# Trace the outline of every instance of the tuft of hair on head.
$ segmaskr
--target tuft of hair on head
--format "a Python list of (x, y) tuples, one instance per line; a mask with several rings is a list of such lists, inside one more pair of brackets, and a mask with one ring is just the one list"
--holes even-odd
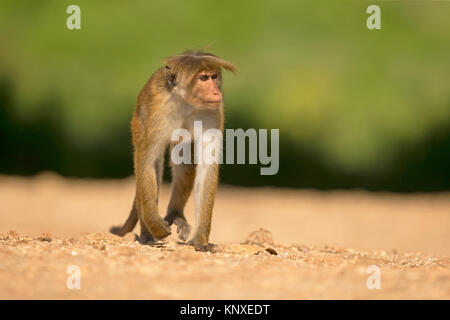
[(169, 67), (171, 72), (175, 74), (184, 73), (189, 77), (193, 77), (199, 72), (203, 70), (219, 70), (223, 68), (228, 71), (235, 73), (237, 68), (231, 63), (227, 61), (222, 59), (215, 55), (207, 52), (203, 50), (187, 50), (180, 54), (169, 57), (164, 60), (165, 65)]

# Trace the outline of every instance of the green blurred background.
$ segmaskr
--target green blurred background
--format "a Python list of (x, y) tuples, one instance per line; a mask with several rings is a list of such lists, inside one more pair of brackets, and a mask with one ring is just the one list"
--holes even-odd
[[(201, 1), (2, 1), (0, 5), (0, 173), (32, 175), (44, 170), (51, 170), (66, 176), (107, 178), (125, 177), (133, 174), (129, 122), (138, 93), (154, 70), (161, 66), (163, 58), (190, 48), (210, 47), (210, 51), (236, 64), (239, 70), (237, 76), (225, 74), (226, 128), (280, 128), (280, 170), (276, 176), (259, 176), (260, 165), (222, 165), (221, 182), (229, 184), (329, 189), (342, 188), (363, 188), (371, 190), (412, 191), (450, 190), (450, 3), (425, 1)], [(368, 30), (366, 9), (369, 4), (380, 4), (382, 30)], [(66, 9), (72, 3), (81, 7), (81, 30), (68, 30)]]

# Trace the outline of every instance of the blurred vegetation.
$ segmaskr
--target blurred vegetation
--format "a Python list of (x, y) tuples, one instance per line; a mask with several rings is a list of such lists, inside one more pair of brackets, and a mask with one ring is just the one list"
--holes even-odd
[[(450, 2), (377, 2), (381, 8), (382, 30), (370, 31), (365, 26), (367, 2), (361, 1), (112, 1), (16, 1), (2, 0), (0, 8), (0, 173), (32, 175), (43, 170), (53, 170), (67, 176), (98, 177), (123, 177), (132, 174), (132, 164), (129, 123), (137, 94), (153, 71), (161, 66), (163, 58), (190, 48), (199, 48), (209, 45), (214, 53), (236, 63), (239, 69), (238, 76), (225, 74), (226, 128), (280, 128), (280, 170), (277, 176), (259, 176), (260, 165), (224, 165), (221, 169), (221, 182), (242, 185), (270, 185), (327, 189), (338, 188), (365, 188), (373, 190), (416, 191), (449, 190), (450, 183)], [(66, 9), (71, 3), (81, 6), (82, 30), (68, 30)]]

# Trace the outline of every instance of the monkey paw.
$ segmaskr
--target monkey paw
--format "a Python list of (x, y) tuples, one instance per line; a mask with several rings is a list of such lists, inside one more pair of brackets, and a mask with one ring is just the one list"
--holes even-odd
[(168, 223), (168, 222), (162, 219), (158, 219), (157, 221), (153, 222), (153, 224), (148, 228), (155, 239), (159, 240), (164, 238), (170, 235), (171, 233), (170, 227)]
[(196, 251), (207, 251), (208, 247), (208, 242), (202, 241), (200, 241), (194, 237), (194, 238), (189, 241), (188, 244), (194, 247)]
[(184, 217), (176, 217), (173, 221), (173, 222), (177, 227), (177, 233), (180, 240), (186, 241), (186, 240), (189, 236), (191, 229), (190, 225), (188, 223)]
[(139, 237), (136, 236), (137, 240), (142, 244), (153, 244), (155, 241), (154, 237), (147, 231), (143, 232), (142, 231)]

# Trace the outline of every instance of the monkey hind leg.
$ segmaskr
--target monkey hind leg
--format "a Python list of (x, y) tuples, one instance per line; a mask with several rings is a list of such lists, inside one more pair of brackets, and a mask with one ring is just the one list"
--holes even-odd
[(118, 226), (115, 226), (111, 227), (109, 231), (114, 234), (119, 236), (123, 236), (129, 232), (133, 230), (137, 223), (138, 219), (138, 215), (136, 205), (136, 200), (134, 200), (132, 208), (128, 218), (122, 227)]
[(182, 164), (176, 165), (171, 163), (173, 179), (172, 184), (172, 192), (170, 201), (165, 219), (170, 225), (175, 224), (177, 227), (177, 231), (179, 239), (186, 241), (191, 231), (191, 228), (186, 219), (183, 212), (186, 203), (193, 188), (193, 182), (194, 184), (196, 166), (193, 164)]

